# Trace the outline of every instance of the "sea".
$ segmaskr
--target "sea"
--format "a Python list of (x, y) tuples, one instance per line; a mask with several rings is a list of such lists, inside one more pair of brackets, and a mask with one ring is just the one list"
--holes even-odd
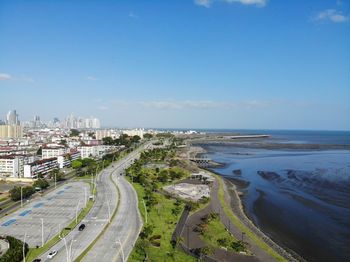
[(295, 144), (350, 145), (350, 131), (304, 131), (272, 130), (201, 130), (205, 132), (252, 134), (267, 134), (272, 136), (268, 138), (260, 140), (262, 144), (279, 143), (284, 146), (278, 149), (265, 148), (261, 146), (255, 147), (257, 140), (250, 147), (237, 142), (226, 144), (219, 144), (211, 143), (201, 144), (207, 151), (207, 155), (213, 160), (224, 165), (221, 167), (212, 168), (213, 171), (233, 181), (242, 193), (242, 202), (247, 216), (266, 234), (286, 249), (292, 250), (308, 261), (350, 261), (350, 149), (327, 149), (313, 150), (301, 147), (303, 149), (288, 148), (288, 144)]

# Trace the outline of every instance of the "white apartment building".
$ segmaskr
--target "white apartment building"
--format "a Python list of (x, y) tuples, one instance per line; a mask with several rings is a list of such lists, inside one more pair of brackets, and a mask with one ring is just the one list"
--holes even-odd
[(12, 156), (0, 156), (0, 176), (3, 177), (19, 177), (20, 163), (19, 159)]
[(80, 151), (75, 150), (63, 155), (57, 157), (57, 160), (59, 168), (63, 168), (67, 166), (70, 166), (71, 162), (77, 159), (81, 158), (81, 154)]
[(123, 130), (122, 132), (123, 134), (127, 134), (129, 136), (136, 136), (136, 135), (140, 137), (142, 139), (143, 139), (144, 129), (134, 129), (130, 130)]
[(81, 153), (81, 157), (82, 159), (87, 158), (95, 158), (99, 156), (99, 153), (98, 146), (86, 145), (82, 146), (78, 146), (77, 149)]
[(34, 161), (35, 157), (34, 156), (18, 155), (7, 155), (5, 156), (0, 156), (0, 176), (3, 177), (11, 177), (16, 178), (23, 177), (24, 173), (24, 168), (23, 170), (24, 165)]
[(38, 178), (39, 175), (44, 175), (48, 173), (53, 170), (58, 168), (58, 165), (57, 158), (50, 158), (48, 159), (38, 160), (31, 163), (27, 164), (24, 165), (24, 177), (27, 178)]
[(106, 137), (112, 137), (114, 139), (118, 138), (121, 135), (114, 130), (111, 130), (105, 129), (103, 130), (97, 130), (95, 131), (95, 135), (97, 140), (101, 140)]
[(58, 146), (44, 146), (42, 149), (42, 159), (47, 159), (60, 156), (67, 153), (67, 148), (63, 147), (65, 146), (60, 146), (56, 145)]

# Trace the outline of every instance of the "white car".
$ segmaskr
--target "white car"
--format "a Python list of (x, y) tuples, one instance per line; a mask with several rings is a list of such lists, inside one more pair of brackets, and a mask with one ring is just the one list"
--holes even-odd
[(52, 251), (48, 254), (47, 258), (51, 259), (58, 253), (56, 252), (58, 251), (54, 250)]

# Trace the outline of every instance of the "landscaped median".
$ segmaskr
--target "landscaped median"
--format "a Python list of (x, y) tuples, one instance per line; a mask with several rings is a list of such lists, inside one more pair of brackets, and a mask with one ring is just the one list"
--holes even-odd
[(104, 233), (107, 229), (109, 225), (116, 215), (119, 207), (120, 199), (120, 193), (118, 189), (118, 187), (114, 180), (112, 178), (113, 171), (110, 175), (110, 179), (111, 181), (115, 186), (117, 190), (118, 197), (117, 204), (116, 208), (112, 214), (110, 221), (107, 223), (103, 229), (98, 235), (83, 252), (73, 261), (77, 262), (81, 261), (92, 248)]
[[(44, 244), (44, 246), (37, 248), (30, 248), (28, 254), (27, 252), (27, 256), (26, 260), (30, 262), (44, 253), (54, 246), (54, 245), (60, 241), (60, 240), (59, 236), (63, 237), (69, 234), (71, 230), (73, 230), (84, 218), (88, 213), (92, 207), (95, 201), (89, 200), (87, 203), (86, 207), (81, 210), (76, 221), (75, 217), (70, 224), (65, 228), (57, 235)], [(93, 189), (93, 187), (91, 183), (90, 186), (91, 192)]]
[(224, 211), (233, 223), (238, 229), (246, 234), (246, 236), (253, 240), (261, 249), (265, 251), (273, 257), (276, 261), (287, 262), (287, 260), (279, 254), (261, 239), (255, 234), (247, 227), (243, 224), (233, 212), (231, 208), (225, 200), (225, 196), (224, 187), (223, 181), (221, 177), (216, 175), (219, 185), (218, 195), (220, 203), (221, 204)]
[(144, 222), (144, 226), (142, 231), (128, 260), (129, 262), (143, 261), (146, 255), (150, 259), (157, 259), (157, 261), (175, 261), (179, 262), (196, 261), (196, 259), (186, 254), (175, 247), (175, 249), (171, 244), (171, 238), (181, 213), (174, 214), (174, 211), (178, 209), (182, 210), (184, 208), (184, 204), (178, 202), (174, 199), (155, 192), (154, 196), (159, 204), (148, 208), (147, 219), (147, 225), (145, 222), (146, 217), (145, 210), (143, 203), (145, 196), (146, 196), (144, 187), (137, 183), (132, 183), (133, 186), (137, 193), (139, 205), (139, 209)]

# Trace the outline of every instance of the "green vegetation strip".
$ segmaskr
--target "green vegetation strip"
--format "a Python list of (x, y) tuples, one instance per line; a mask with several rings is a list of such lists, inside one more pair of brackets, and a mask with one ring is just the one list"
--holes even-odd
[(60, 240), (59, 236), (63, 237), (69, 234), (69, 232), (75, 228), (83, 219), (88, 213), (92, 207), (94, 202), (93, 201), (89, 201), (88, 200), (87, 205), (84, 209), (82, 209), (78, 216), (77, 221), (74, 219), (66, 228), (70, 228), (69, 230), (67, 229), (63, 229), (59, 234), (55, 236), (46, 243), (45, 243), (43, 247), (37, 248), (30, 248), (30, 249), (27, 255), (27, 261), (31, 261), (47, 251), (60, 241)]
[(255, 242), (258, 246), (269, 254), (278, 261), (288, 262), (287, 261), (287, 260), (279, 254), (250, 230), (241, 222), (233, 212), (229, 205), (226, 203), (224, 195), (224, 187), (222, 179), (219, 176), (215, 175), (218, 179), (219, 183), (219, 188), (218, 195), (219, 199), (224, 211), (228, 217), (229, 217), (236, 227), (238, 227), (240, 231), (244, 232), (247, 236)]
[[(83, 252), (74, 260), (76, 262), (81, 261), (87, 254), (92, 248), (100, 238), (105, 232), (110, 224), (110, 223), (111, 222), (107, 223), (103, 229), (98, 235)], [(112, 178), (113, 171), (110, 176), (110, 179), (115, 186), (117, 190), (118, 195), (117, 206), (111, 217), (110, 221), (114, 221), (113, 220), (115, 217), (119, 208), (120, 198), (120, 193), (118, 189), (118, 187), (114, 180)]]
[[(206, 226), (204, 230), (202, 235), (201, 233), (201, 238), (207, 243), (214, 247), (220, 248), (221, 246), (218, 242), (218, 240), (223, 239), (227, 239), (231, 241), (237, 241), (237, 239), (227, 231), (225, 227), (222, 223), (218, 218), (217, 218), (210, 220), (206, 225)], [(229, 247), (228, 249), (234, 251), (233, 249)]]
[[(158, 204), (152, 207), (148, 211), (148, 224), (144, 224), (144, 228), (149, 225), (153, 225), (153, 229), (152, 236), (161, 236), (161, 239), (156, 238), (152, 241), (159, 243), (159, 247), (152, 244), (151, 236), (149, 243), (139, 237), (131, 254), (128, 260), (130, 262), (136, 262), (143, 261), (144, 257), (143, 248), (147, 248), (149, 261), (168, 261), (187, 262), (196, 261), (195, 258), (186, 254), (180, 250), (171, 246), (171, 238), (179, 218), (181, 214), (174, 215), (172, 210), (176, 207), (175, 204), (176, 200), (167, 197), (161, 194), (155, 193), (154, 194), (157, 199)], [(145, 221), (145, 211), (143, 203), (145, 195), (145, 190), (143, 186), (137, 183), (132, 183), (133, 186), (137, 193), (138, 199), (139, 209), (144, 221)], [(184, 205), (182, 202), (181, 209), (183, 209)]]

